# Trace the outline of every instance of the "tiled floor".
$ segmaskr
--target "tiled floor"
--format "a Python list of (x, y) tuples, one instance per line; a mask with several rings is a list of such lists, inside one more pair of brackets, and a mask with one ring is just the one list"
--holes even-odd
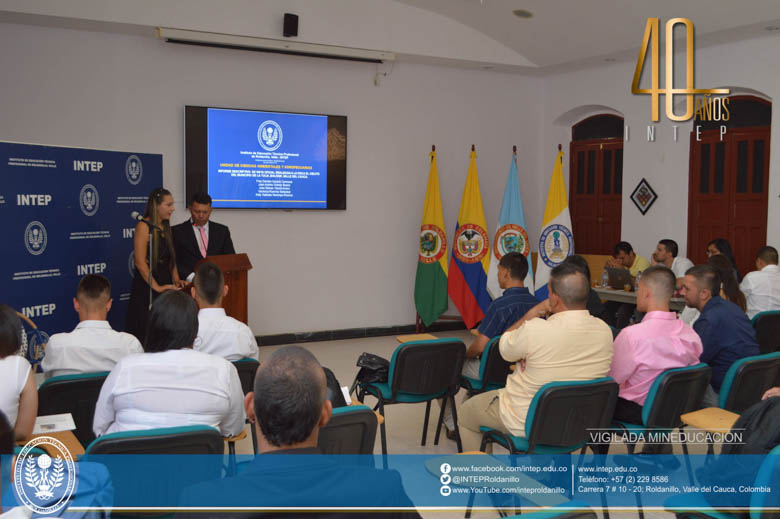
[[(392, 454), (455, 454), (457, 450), (455, 442), (448, 440), (443, 434), (438, 445), (433, 445), (438, 408), (433, 406), (429, 423), (428, 438), (426, 446), (420, 446), (421, 435), (425, 409), (425, 404), (404, 404), (386, 406), (386, 421), (388, 450)], [(322, 365), (330, 368), (342, 385), (351, 385), (358, 369), (354, 363), (362, 352), (370, 352), (389, 359), (398, 344), (394, 336), (301, 344), (316, 356)], [(456, 337), (461, 339), (468, 345), (474, 337), (466, 330), (437, 333), (437, 337)], [(462, 513), (438, 511), (425, 511), (422, 515), (427, 518), (464, 517)], [(237, 449), (238, 453), (251, 453), (251, 443), (248, 438), (239, 443)], [(609, 517), (620, 519), (638, 517), (634, 512), (612, 512)], [(282, 346), (260, 348), (260, 361), (266, 358), (274, 351)], [(649, 518), (662, 517), (669, 519), (673, 515), (663, 512), (648, 512), (644, 515)], [(609, 454), (627, 453), (623, 444), (613, 444)], [(498, 511), (474, 513), (475, 518), (498, 517)], [(705, 445), (690, 446), (691, 453), (705, 453), (706, 449)], [(382, 453), (378, 432), (374, 453)], [(375, 399), (367, 398), (366, 403), (370, 405), (375, 404)], [(679, 447), (675, 447), (675, 452), (680, 452)], [(460, 394), (456, 400), (460, 402)]]

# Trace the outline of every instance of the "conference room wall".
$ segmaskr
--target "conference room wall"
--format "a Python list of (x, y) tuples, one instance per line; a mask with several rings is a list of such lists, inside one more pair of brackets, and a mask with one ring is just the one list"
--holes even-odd
[[(682, 254), (687, 254), (689, 155), (689, 136), (693, 126), (691, 122), (678, 123), (678, 142), (673, 141), (673, 123), (665, 117), (665, 97), (660, 98), (660, 122), (656, 123), (655, 142), (647, 141), (647, 126), (651, 124), (650, 96), (631, 94), (631, 83), (636, 63), (636, 54), (625, 60), (596, 67), (546, 76), (544, 91), (545, 121), (543, 132), (543, 149), (551, 151), (558, 142), (563, 143), (566, 151), (565, 176), (568, 186), (569, 174), (568, 144), (571, 140), (570, 124), (555, 124), (556, 119), (578, 107), (588, 105), (603, 105), (622, 113), (629, 128), (629, 139), (624, 146), (622, 222), (622, 238), (630, 242), (639, 253), (649, 257), (660, 238), (673, 238), (679, 243)], [(756, 38), (696, 50), (695, 87), (700, 88), (726, 87), (758, 91), (771, 100), (780, 100), (780, 54), (774, 51), (778, 46), (778, 36), (762, 36), (767, 32), (759, 28)], [(780, 107), (775, 102), (772, 121), (767, 242), (775, 246), (780, 244)], [(642, 178), (647, 179), (659, 197), (644, 217), (628, 198)], [(683, 98), (676, 98), (676, 113), (684, 113)], [(643, 86), (649, 86), (649, 56), (645, 70)], [(678, 54), (674, 63), (679, 67), (685, 64), (685, 56)], [(684, 85), (684, 76), (677, 72), (677, 85)]]
[(164, 154), (164, 181), (177, 200), (173, 223), (184, 220), (183, 106), (187, 104), (348, 115), (348, 198), (346, 211), (305, 211), (215, 210), (213, 220), (230, 225), (237, 250), (248, 253), (255, 267), (250, 274), (250, 324), (257, 335), (410, 323), (414, 322), (413, 291), (420, 223), (432, 144), (436, 143), (447, 233), (452, 238), (465, 179), (471, 143), (476, 144), (483, 200), (490, 234), (494, 231), (514, 143), (519, 145), (521, 179), (532, 229), (538, 227), (544, 201), (535, 198), (549, 178), (548, 153), (540, 168), (541, 78), (398, 62), (374, 87), (375, 65), (166, 44), (150, 37), (0, 23), (0, 67), (4, 79), (0, 86), (0, 140), (95, 148), (128, 149)]

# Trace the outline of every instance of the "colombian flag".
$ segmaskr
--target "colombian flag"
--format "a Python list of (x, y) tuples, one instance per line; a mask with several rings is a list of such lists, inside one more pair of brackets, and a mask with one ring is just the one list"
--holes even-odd
[(472, 328), (483, 318), (491, 300), (486, 288), (487, 274), (490, 262), (490, 244), (487, 232), (476, 165), (476, 153), (472, 149), (465, 187), (459, 212), (453, 244), (448, 285), (448, 292), (459, 311), (467, 327)]
[(539, 244), (539, 254), (535, 279), (535, 296), (541, 301), (548, 299), (548, 284), (551, 270), (564, 261), (566, 257), (574, 253), (574, 243), (571, 228), (571, 222), (562, 168), (563, 152), (559, 151), (556, 158), (547, 198)]
[(417, 312), (426, 326), (430, 325), (448, 308), (447, 285), (447, 268), (446, 255), (447, 247), (435, 152), (430, 152), (431, 162), (426, 193), (426, 197), (419, 237), (419, 253), (415, 284), (415, 304)]

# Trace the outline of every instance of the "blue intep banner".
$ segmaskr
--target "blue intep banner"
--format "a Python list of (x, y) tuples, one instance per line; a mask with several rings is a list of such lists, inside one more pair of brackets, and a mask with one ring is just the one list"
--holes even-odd
[(132, 274), (134, 223), (129, 216), (133, 210), (143, 214), (148, 193), (162, 185), (162, 155), (0, 142), (0, 216), (6, 227), (0, 246), (1, 303), (8, 304), (32, 319), (43, 332), (43, 341), (51, 334), (71, 330), (78, 321), (72, 302), (80, 278), (89, 273), (103, 274), (112, 282), (113, 305), (108, 317), (113, 329), (124, 330)]
[(287, 208), (325, 208), (327, 204), (327, 139), (328, 125), (327, 116), (208, 108), (208, 192), (213, 197), (213, 207)]

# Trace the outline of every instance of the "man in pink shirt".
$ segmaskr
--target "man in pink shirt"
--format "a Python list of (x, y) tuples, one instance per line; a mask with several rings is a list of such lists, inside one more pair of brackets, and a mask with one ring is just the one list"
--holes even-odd
[(642, 406), (655, 379), (665, 370), (697, 364), (702, 351), (702, 342), (693, 328), (677, 318), (676, 314), (669, 309), (669, 301), (676, 288), (676, 277), (670, 269), (664, 266), (654, 266), (644, 271), (638, 283), (637, 298), (637, 310), (647, 313), (640, 323), (624, 328), (615, 340), (612, 360), (609, 374), (620, 386), (618, 400), (614, 415), (616, 420), (642, 425)]

